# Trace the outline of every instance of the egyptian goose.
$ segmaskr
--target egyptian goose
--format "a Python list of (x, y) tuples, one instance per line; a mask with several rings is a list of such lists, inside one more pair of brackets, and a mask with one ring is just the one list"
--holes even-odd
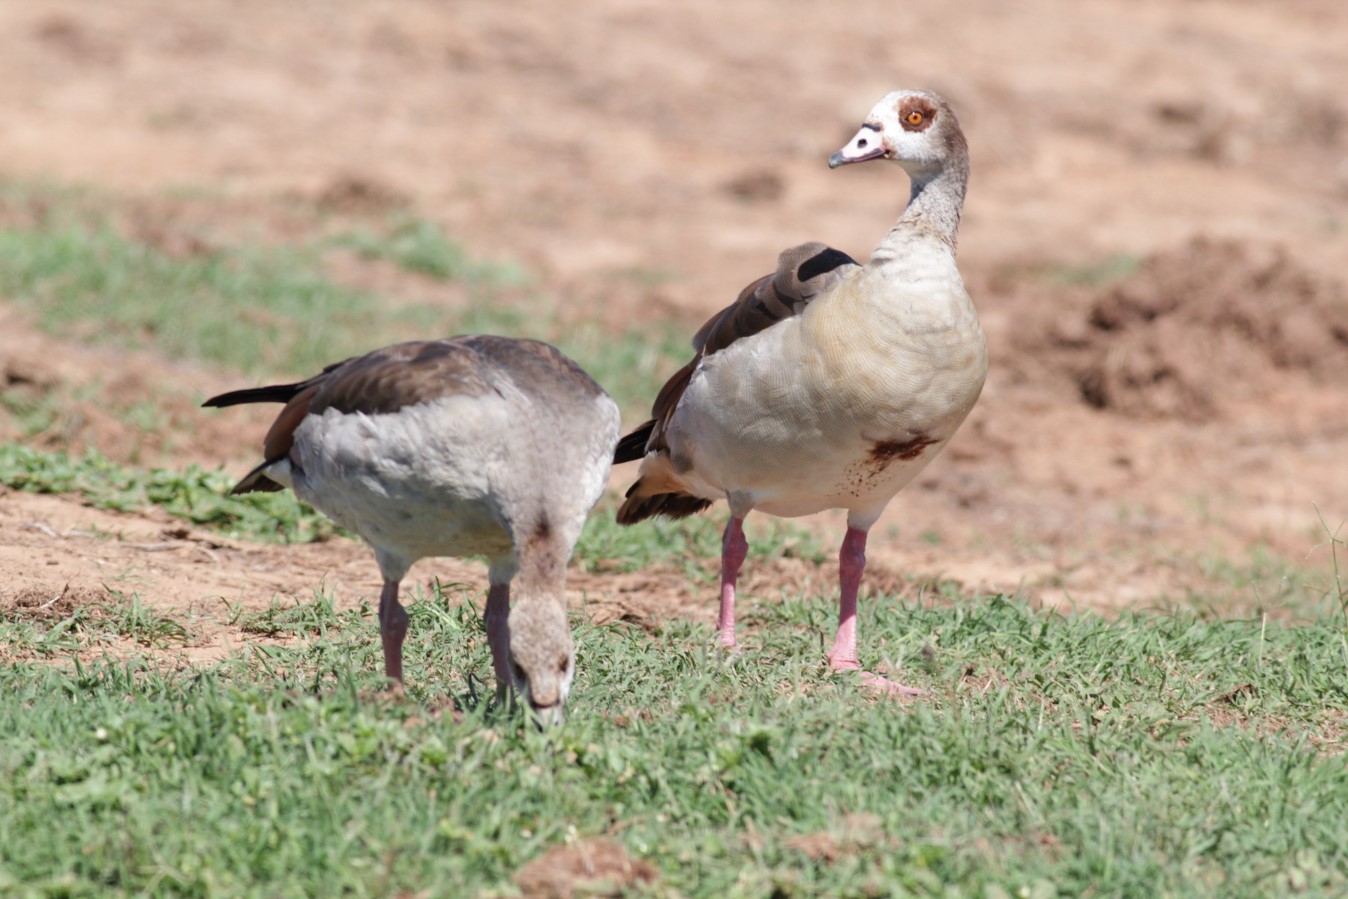
[[(736, 646), (734, 603), (737, 578), (747, 550), (742, 524), (751, 510), (789, 518), (838, 507), (848, 511), (848, 528), (840, 550), (840, 617), (829, 660), (834, 671), (859, 670), (855, 614), (868, 531), (894, 496), (946, 445), (978, 399), (987, 369), (985, 337), (956, 265), (956, 241), (968, 173), (967, 142), (947, 101), (930, 91), (902, 90), (888, 94), (871, 110), (858, 133), (828, 161), (831, 168), (876, 159), (892, 160), (909, 174), (911, 191), (906, 209), (864, 266), (833, 248), (811, 242), (782, 252), (776, 272), (747, 285), (735, 302), (713, 317), (694, 336), (695, 358), (666, 383), (655, 400), (651, 419), (619, 441), (614, 462), (641, 460), (639, 474), (618, 514), (619, 523), (631, 524), (656, 514), (683, 518), (725, 497), (732, 513), (723, 538), (719, 639), (726, 648)], [(923, 692), (861, 670), (861, 683), (906, 696)]]
[[(234, 494), (290, 488), (301, 498), (371, 544), (383, 577), (379, 618), (387, 677), (402, 685), (402, 646), (409, 618), (398, 600), (399, 584), (415, 561), (424, 557), (482, 555), (489, 563), (485, 622), (500, 699), (511, 683), (545, 722), (561, 720), (574, 671), (574, 653), (563, 592), (565, 569), (588, 512), (604, 491), (621, 420), (615, 403), (580, 367), (547, 343), (491, 336), (461, 336), (446, 339), (400, 343), (340, 362), (303, 382), (229, 392), (206, 401), (207, 408), (262, 402), (286, 403), (265, 438), (264, 461), (232, 489)], [(510, 604), (510, 583), (518, 572), (514, 609)]]

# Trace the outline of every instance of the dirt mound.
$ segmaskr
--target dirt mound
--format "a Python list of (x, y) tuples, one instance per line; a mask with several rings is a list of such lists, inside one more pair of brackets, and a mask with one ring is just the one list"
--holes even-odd
[(92, 617), (103, 617), (106, 613), (105, 603), (108, 598), (107, 590), (82, 587), (72, 587), (68, 583), (61, 589), (53, 593), (43, 589), (31, 587), (21, 589), (11, 595), (0, 593), (0, 608), (13, 620), (27, 619), (43, 621), (66, 619), (80, 609), (86, 609)]
[(631, 858), (624, 847), (614, 839), (594, 838), (567, 845), (555, 846), (521, 868), (515, 875), (515, 882), (524, 896), (542, 899), (569, 899), (575, 895), (598, 896), (619, 896), (654, 882), (657, 873), (655, 868), (643, 860)]
[(1340, 283), (1319, 278), (1295, 264), (1281, 248), (1199, 238), (1178, 250), (1160, 253), (1147, 260), (1138, 271), (1089, 302), (1084, 318), (1057, 323), (1030, 339), (1032, 352), (1056, 355), (1059, 371), (1070, 377), (1083, 401), (1094, 407), (1136, 417), (1177, 417), (1195, 421), (1222, 417), (1230, 401), (1262, 396), (1286, 373), (1297, 373), (1323, 385), (1348, 379), (1348, 295)]

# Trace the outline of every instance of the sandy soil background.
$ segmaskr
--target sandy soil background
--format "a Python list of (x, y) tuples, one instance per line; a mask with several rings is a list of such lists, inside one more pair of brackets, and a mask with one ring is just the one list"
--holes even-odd
[[(402, 203), (444, 226), (476, 256), (519, 261), (565, 314), (601, 315), (616, 328), (674, 320), (691, 331), (794, 243), (819, 238), (863, 259), (899, 213), (909, 187), (892, 166), (829, 170), (824, 163), (882, 94), (898, 86), (932, 87), (951, 98), (969, 137), (974, 161), (959, 258), (989, 335), (993, 367), (982, 401), (946, 454), (894, 503), (872, 537), (873, 588), (907, 589), (940, 577), (1051, 603), (1113, 609), (1212, 599), (1236, 615), (1295, 602), (1326, 587), (1327, 534), (1348, 516), (1348, 13), (1341, 0), (914, 2), (791, 3), (773, 2), (307, 2), (123, 0), (0, 4), (0, 177), (93, 185), (120, 195), (143, 236), (171, 249), (220, 232), (285, 237), (295, 203)], [(149, 605), (190, 611), (199, 637), (189, 653), (212, 657), (244, 639), (219, 623), (223, 602), (265, 605), (275, 595), (305, 597), (323, 580), (345, 601), (378, 593), (377, 571), (364, 547), (344, 541), (299, 547), (233, 545), (161, 517), (96, 512), (67, 497), (37, 497), (0, 489), (0, 606), (32, 606), (134, 590)], [(0, 302), (0, 389), (96, 389), (164, 404), (190, 434), (134, 434), (90, 404), (68, 417), (62, 445), (98, 445), (115, 457), (248, 468), (266, 419), (196, 412), (195, 403), (241, 377), (46, 337), (15, 307)], [(600, 617), (713, 616), (710, 591), (667, 571), (576, 577), (572, 587)], [(753, 595), (771, 598), (782, 584), (831, 584), (837, 570), (787, 561), (750, 573)], [(337, 273), (390, 295), (435, 295), (432, 287), (377, 270)], [(437, 560), (413, 571), (421, 579), (481, 578), (480, 565)], [(834, 546), (842, 519), (826, 514), (809, 522)], [(0, 438), (16, 436), (0, 412)]]

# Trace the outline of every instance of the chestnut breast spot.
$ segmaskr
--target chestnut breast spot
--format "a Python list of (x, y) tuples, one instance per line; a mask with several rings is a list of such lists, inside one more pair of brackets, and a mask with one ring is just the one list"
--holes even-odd
[(926, 448), (938, 442), (936, 439), (924, 434), (917, 434), (907, 439), (899, 440), (878, 441), (873, 443), (868, 455), (868, 460), (879, 469), (883, 469), (896, 460), (913, 460), (922, 455)]

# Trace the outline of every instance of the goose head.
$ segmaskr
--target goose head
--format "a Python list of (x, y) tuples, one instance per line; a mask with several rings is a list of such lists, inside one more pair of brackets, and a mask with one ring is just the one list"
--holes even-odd
[(575, 669), (574, 646), (564, 605), (560, 601), (550, 602), (533, 597), (518, 604), (509, 613), (509, 651), (511, 675), (516, 691), (543, 726), (559, 725), (564, 720), (564, 712)]
[(855, 136), (841, 149), (829, 157), (830, 168), (876, 159), (887, 159), (901, 166), (917, 181), (932, 177), (955, 159), (967, 160), (967, 144), (958, 122), (946, 99), (933, 92), (918, 90), (900, 90), (889, 93), (873, 107)]

